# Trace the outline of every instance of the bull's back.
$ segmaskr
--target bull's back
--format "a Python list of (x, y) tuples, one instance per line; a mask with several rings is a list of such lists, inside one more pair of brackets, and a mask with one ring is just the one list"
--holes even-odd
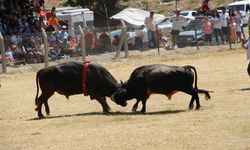
[(67, 62), (69, 63), (64, 63), (56, 66), (52, 66), (44, 69), (42, 69), (38, 72), (39, 76), (39, 81), (41, 89), (44, 90), (42, 89), (48, 90), (48, 88), (49, 88), (62, 94), (72, 95), (74, 94), (78, 94), (82, 93), (82, 70), (83, 66), (81, 63), (71, 62)]
[(189, 87), (192, 86), (193, 81), (193, 77), (191, 72), (186, 69), (187, 68), (176, 66), (171, 66), (160, 64), (156, 64), (152, 65), (149, 65), (140, 67), (134, 70), (128, 82), (129, 82), (130, 86), (132, 84), (138, 88), (145, 90), (149, 90), (154, 93), (162, 93), (162, 94), (178, 90), (182, 90), (187, 88), (191, 88)]

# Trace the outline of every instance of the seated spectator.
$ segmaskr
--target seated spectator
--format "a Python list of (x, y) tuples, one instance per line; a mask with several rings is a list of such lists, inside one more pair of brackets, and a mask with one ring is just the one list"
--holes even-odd
[(72, 54), (71, 55), (72, 57), (76, 57), (77, 55), (76, 47), (75, 46), (75, 42), (70, 35), (69, 37), (68, 35), (68, 41), (70, 45), (71, 51), (72, 49)]
[(14, 33), (11, 37), (11, 43), (15, 45), (19, 45), (17, 44), (22, 43), (22, 39), (19, 33), (19, 32), (16, 31), (15, 34)]
[(11, 48), (9, 47), (8, 47), (5, 53), (6, 66), (7, 65), (14, 65), (15, 64), (15, 60), (13, 56), (13, 52)]
[(52, 7), (51, 11), (47, 12), (46, 15), (47, 20), (48, 20), (54, 15), (56, 15), (56, 7)]
[(127, 33), (127, 37), (128, 47), (129, 50), (134, 50), (135, 36), (135, 34), (134, 29), (130, 29)]
[(15, 45), (10, 46), (14, 48), (12, 48), (14, 53), (13, 52), (13, 56), (17, 63), (18, 62), (24, 64), (26, 64), (27, 54), (25, 49), (22, 43), (18, 43), (17, 47), (16, 45)]
[(69, 42), (67, 37), (66, 36), (60, 46), (61, 51), (61, 55), (65, 55), (70, 56), (72, 55), (72, 50), (70, 44), (70, 42)]
[(38, 46), (40, 45), (36, 44), (35, 40), (33, 39), (31, 39), (28, 44), (30, 44), (26, 47), (27, 55), (27, 59), (28, 63), (39, 63), (44, 62), (44, 56), (42, 52), (41, 51)]
[(143, 43), (144, 35), (143, 30), (145, 27), (143, 24), (139, 29), (135, 30), (135, 49), (143, 50)]
[(99, 38), (100, 44), (99, 52), (101, 53), (109, 51), (110, 53), (111, 49), (111, 40), (109, 36), (104, 32), (106, 31), (102, 32), (102, 33)]
[(120, 39), (119, 35), (115, 35), (113, 41), (112, 40), (113, 51), (118, 51)]
[(67, 39), (68, 37), (67, 28), (64, 24), (61, 28), (61, 30), (56, 33), (56, 35), (57, 39), (59, 39), (62, 43), (66, 37)]
[(59, 60), (61, 57), (61, 52), (60, 54), (61, 50), (59, 45), (61, 44), (57, 44), (60, 42), (57, 43), (57, 41), (60, 41), (58, 40), (57, 40), (52, 34), (49, 39), (49, 45), (51, 48), (49, 52), (49, 58), (50, 56), (52, 60)]

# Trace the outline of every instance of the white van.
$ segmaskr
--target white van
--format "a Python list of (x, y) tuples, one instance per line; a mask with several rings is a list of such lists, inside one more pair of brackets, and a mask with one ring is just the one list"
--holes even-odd
[(70, 7), (67, 7), (63, 8), (57, 8), (56, 11), (56, 15), (60, 23), (60, 24), (65, 25), (67, 26), (69, 35), (73, 38), (77, 38), (75, 37), (80, 34), (78, 28), (79, 30), (78, 26), (81, 25), (82, 27), (86, 27), (90, 29), (93, 29), (94, 17), (94, 13), (88, 9), (86, 8)]
[(244, 1), (239, 1), (231, 3), (227, 6), (227, 10), (228, 12), (231, 8), (232, 9), (236, 11), (236, 8), (239, 7), (241, 12), (244, 12), (242, 13), (246, 16), (243, 18), (243, 24), (244, 26), (248, 24), (249, 12), (250, 14), (249, 10), (250, 12), (250, 0), (242, 0)]

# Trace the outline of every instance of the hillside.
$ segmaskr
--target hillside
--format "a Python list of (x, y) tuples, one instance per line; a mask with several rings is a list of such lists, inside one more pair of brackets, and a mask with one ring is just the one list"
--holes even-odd
[[(141, 0), (140, 2), (133, 0), (128, 0), (128, 2), (120, 2), (121, 5), (140, 8), (145, 9), (154, 10), (158, 13), (163, 14), (167, 16), (170, 15), (171, 10), (175, 9), (176, 5), (176, 2), (172, 0), (161, 0), (164, 1), (171, 1), (169, 2), (160, 2), (160, 0)], [(192, 10), (199, 7), (201, 3), (202, 0), (178, 0), (177, 5), (177, 7), (183, 10)], [(237, 0), (211, 0), (210, 3), (210, 5), (212, 9), (216, 7), (217, 6), (225, 6), (229, 3), (236, 1)], [(50, 7), (54, 6), (58, 7), (62, 7), (62, 4), (68, 0), (49, 0), (51, 1), (46, 1), (46, 7), (50, 8)]]

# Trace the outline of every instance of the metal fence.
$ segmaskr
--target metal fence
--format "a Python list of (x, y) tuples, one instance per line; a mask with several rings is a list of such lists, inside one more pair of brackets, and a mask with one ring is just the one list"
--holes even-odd
[[(149, 46), (150, 46), (147, 37), (147, 31), (145, 31), (143, 27), (139, 28), (134, 28), (126, 26), (122, 20), (120, 26), (109, 28), (99, 28), (91, 29), (83, 28), (80, 26), (74, 29), (75, 35), (74, 37), (67, 34), (67, 28), (56, 31), (45, 29), (41, 29), (41, 32), (36, 33), (32, 34), (15, 34), (11, 36), (4, 36), (4, 38), (0, 32), (1, 67), (3, 74), (7, 72), (7, 67), (14, 65), (20, 65), (40, 63), (44, 63), (44, 67), (48, 67), (50, 62), (60, 60), (65, 60), (65, 61), (69, 58), (80, 58), (83, 62), (87, 56), (93, 55), (97, 55), (105, 53), (114, 53), (112, 58), (116, 59), (119, 58), (121, 50), (125, 52), (125, 57), (129, 57), (129, 51), (133, 50), (137, 50), (144, 51), (150, 49)], [(171, 44), (171, 37), (169, 31), (167, 34), (163, 31), (157, 30), (157, 36), (158, 54), (159, 52), (159, 46), (167, 50)], [(198, 39), (196, 42), (197, 50), (199, 48)], [(195, 32), (196, 40), (197, 38), (197, 32)], [(232, 46), (230, 43), (230, 49)]]

